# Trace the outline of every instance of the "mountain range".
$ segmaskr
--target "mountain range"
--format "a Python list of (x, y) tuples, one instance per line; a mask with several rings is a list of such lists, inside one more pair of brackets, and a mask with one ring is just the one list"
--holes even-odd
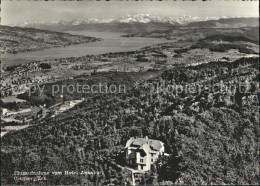
[(82, 19), (76, 19), (69, 21), (61, 21), (50, 23), (34, 21), (21, 24), (18, 26), (26, 27), (30, 27), (57, 31), (80, 30), (103, 31), (133, 32), (136, 30), (141, 31), (162, 30), (166, 30), (170, 28), (179, 27), (210, 27), (225, 28), (230, 27), (234, 28), (245, 27), (255, 27), (259, 26), (258, 18), (252, 18), (230, 17), (194, 17), (190, 16), (170, 17), (166, 17), (156, 16), (148, 14), (139, 14), (135, 15), (127, 15), (122, 17), (118, 19), (98, 19), (94, 18)]
[[(216, 17), (199, 17), (185, 16), (187, 15), (176, 17), (168, 17), (156, 16), (148, 14), (138, 14), (134, 15), (128, 15), (121, 17), (117, 19), (100, 19), (92, 18), (84, 19), (82, 18), (76, 19), (69, 21), (62, 21), (50, 23), (40, 22), (34, 21), (30, 22), (26, 22), (20, 25), (23, 26), (34, 25), (41, 24), (45, 24), (49, 25), (54, 24), (52, 25), (59, 24), (68, 25), (68, 24), (72, 25), (76, 25), (94, 23), (98, 24), (99, 23), (152, 23), (150, 22), (157, 23), (167, 23), (175, 25), (184, 24), (185, 24), (196, 21), (199, 21), (216, 20), (220, 18)], [(223, 17), (221, 18), (225, 18), (227, 17)]]

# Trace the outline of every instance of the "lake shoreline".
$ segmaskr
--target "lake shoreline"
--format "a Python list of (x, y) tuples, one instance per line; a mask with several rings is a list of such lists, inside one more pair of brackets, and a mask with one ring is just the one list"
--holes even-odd
[(60, 59), (60, 58), (79, 57), (89, 55), (95, 55), (111, 53), (120, 52), (136, 51), (144, 47), (150, 46), (152, 45), (166, 42), (167, 40), (163, 39), (151, 38), (138, 38), (140, 37), (133, 38), (129, 38), (121, 37), (123, 33), (117, 32), (86, 32), (84, 31), (80, 32), (76, 32), (72, 31), (66, 33), (75, 34), (80, 34), (85, 36), (101, 38), (101, 40), (94, 42), (77, 44), (75, 45), (71, 45), (63, 47), (57, 47), (45, 49), (39, 51), (35, 51), (25, 52), (14, 54), (2, 54), (1, 57), (2, 62), (2, 66), (10, 66), (24, 64), (32, 62), (51, 60)]

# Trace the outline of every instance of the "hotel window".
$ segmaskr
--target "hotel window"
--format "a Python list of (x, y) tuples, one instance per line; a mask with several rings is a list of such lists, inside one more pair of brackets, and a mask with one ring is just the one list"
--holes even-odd
[(140, 162), (143, 162), (143, 159), (140, 159)]
[(153, 159), (151, 159), (151, 162), (153, 162)]

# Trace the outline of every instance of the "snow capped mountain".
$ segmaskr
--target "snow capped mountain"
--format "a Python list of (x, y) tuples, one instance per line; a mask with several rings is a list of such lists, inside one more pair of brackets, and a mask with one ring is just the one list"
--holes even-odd
[(104, 23), (109, 23), (115, 20), (111, 19), (97, 19), (93, 18), (85, 19), (79, 18), (81, 19), (76, 19), (69, 21), (61, 21), (53, 22), (49, 23), (40, 21), (32, 21), (24, 22), (23, 24), (15, 25), (12, 26), (24, 26), (26, 27), (26, 26), (43, 25), (70, 25), (74, 26), (84, 24), (88, 24), (95, 23), (93, 24)]
[(87, 19), (76, 19), (69, 22), (71, 25), (78, 25), (83, 24), (98, 23), (96, 24), (101, 23), (109, 23), (115, 20), (113, 19), (102, 19), (91, 18)]
[(21, 24), (13, 25), (11, 26), (27, 26), (39, 24), (47, 24), (47, 23), (40, 21), (27, 21)]
[(27, 27), (37, 25), (47, 25), (51, 26), (57, 24), (64, 24), (64, 25), (68, 23), (64, 21), (53, 22), (49, 22), (37, 21), (27, 21), (21, 24), (14, 24), (9, 26), (16, 26)]
[(147, 14), (138, 14), (136, 15), (128, 15), (124, 16), (118, 20), (118, 22), (127, 23), (133, 23), (137, 22), (142, 23), (146, 23), (158, 21), (158, 17)]
[(220, 18), (222, 19), (235, 18), (242, 18), (239, 16), (221, 16)]
[(216, 17), (199, 17), (185, 16), (186, 15), (179, 17), (172, 18), (174, 19), (180, 24), (187, 24), (192, 22), (205, 21), (213, 20), (217, 20), (220, 18)]
[(143, 23), (155, 22), (156, 23), (162, 23), (177, 24), (175, 23), (181, 24), (185, 24), (196, 21), (200, 21), (215, 20), (220, 19), (216, 17), (208, 17), (204, 18), (188, 16), (172, 17), (166, 17), (156, 16), (148, 14), (138, 14), (136, 15), (128, 15), (123, 17), (118, 20), (119, 22), (130, 23), (138, 22)]
[(92, 24), (113, 23), (161, 23), (165, 23), (175, 25), (185, 25), (193, 22), (197, 22), (215, 20), (233, 18), (239, 18), (237, 17), (226, 16), (218, 17), (197, 17), (182, 15), (184, 16), (172, 17), (168, 17), (158, 16), (147, 14), (137, 14), (135, 15), (127, 15), (117, 19), (103, 19), (91, 18), (83, 19), (83, 18), (71, 20), (72, 21), (62, 21), (49, 23), (37, 21), (34, 21), (26, 22), (21, 25), (15, 25), (18, 26), (25, 26), (25, 27), (41, 25), (53, 26), (58, 25), (62, 25), (66, 26), (70, 25), (71, 26), (75, 26), (87, 24)]

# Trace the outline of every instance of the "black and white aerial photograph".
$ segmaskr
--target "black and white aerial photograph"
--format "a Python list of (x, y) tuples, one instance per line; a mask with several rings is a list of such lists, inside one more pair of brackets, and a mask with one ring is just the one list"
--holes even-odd
[(1, 5), (0, 46), (1, 64), (1, 185), (84, 185), (88, 186), (169, 185), (259, 185), (259, 140), (260, 136), (259, 113), (259, 1), (225, 0), (194, 1), (174, 0), (119, 0), (48, 1), (2, 0)]

